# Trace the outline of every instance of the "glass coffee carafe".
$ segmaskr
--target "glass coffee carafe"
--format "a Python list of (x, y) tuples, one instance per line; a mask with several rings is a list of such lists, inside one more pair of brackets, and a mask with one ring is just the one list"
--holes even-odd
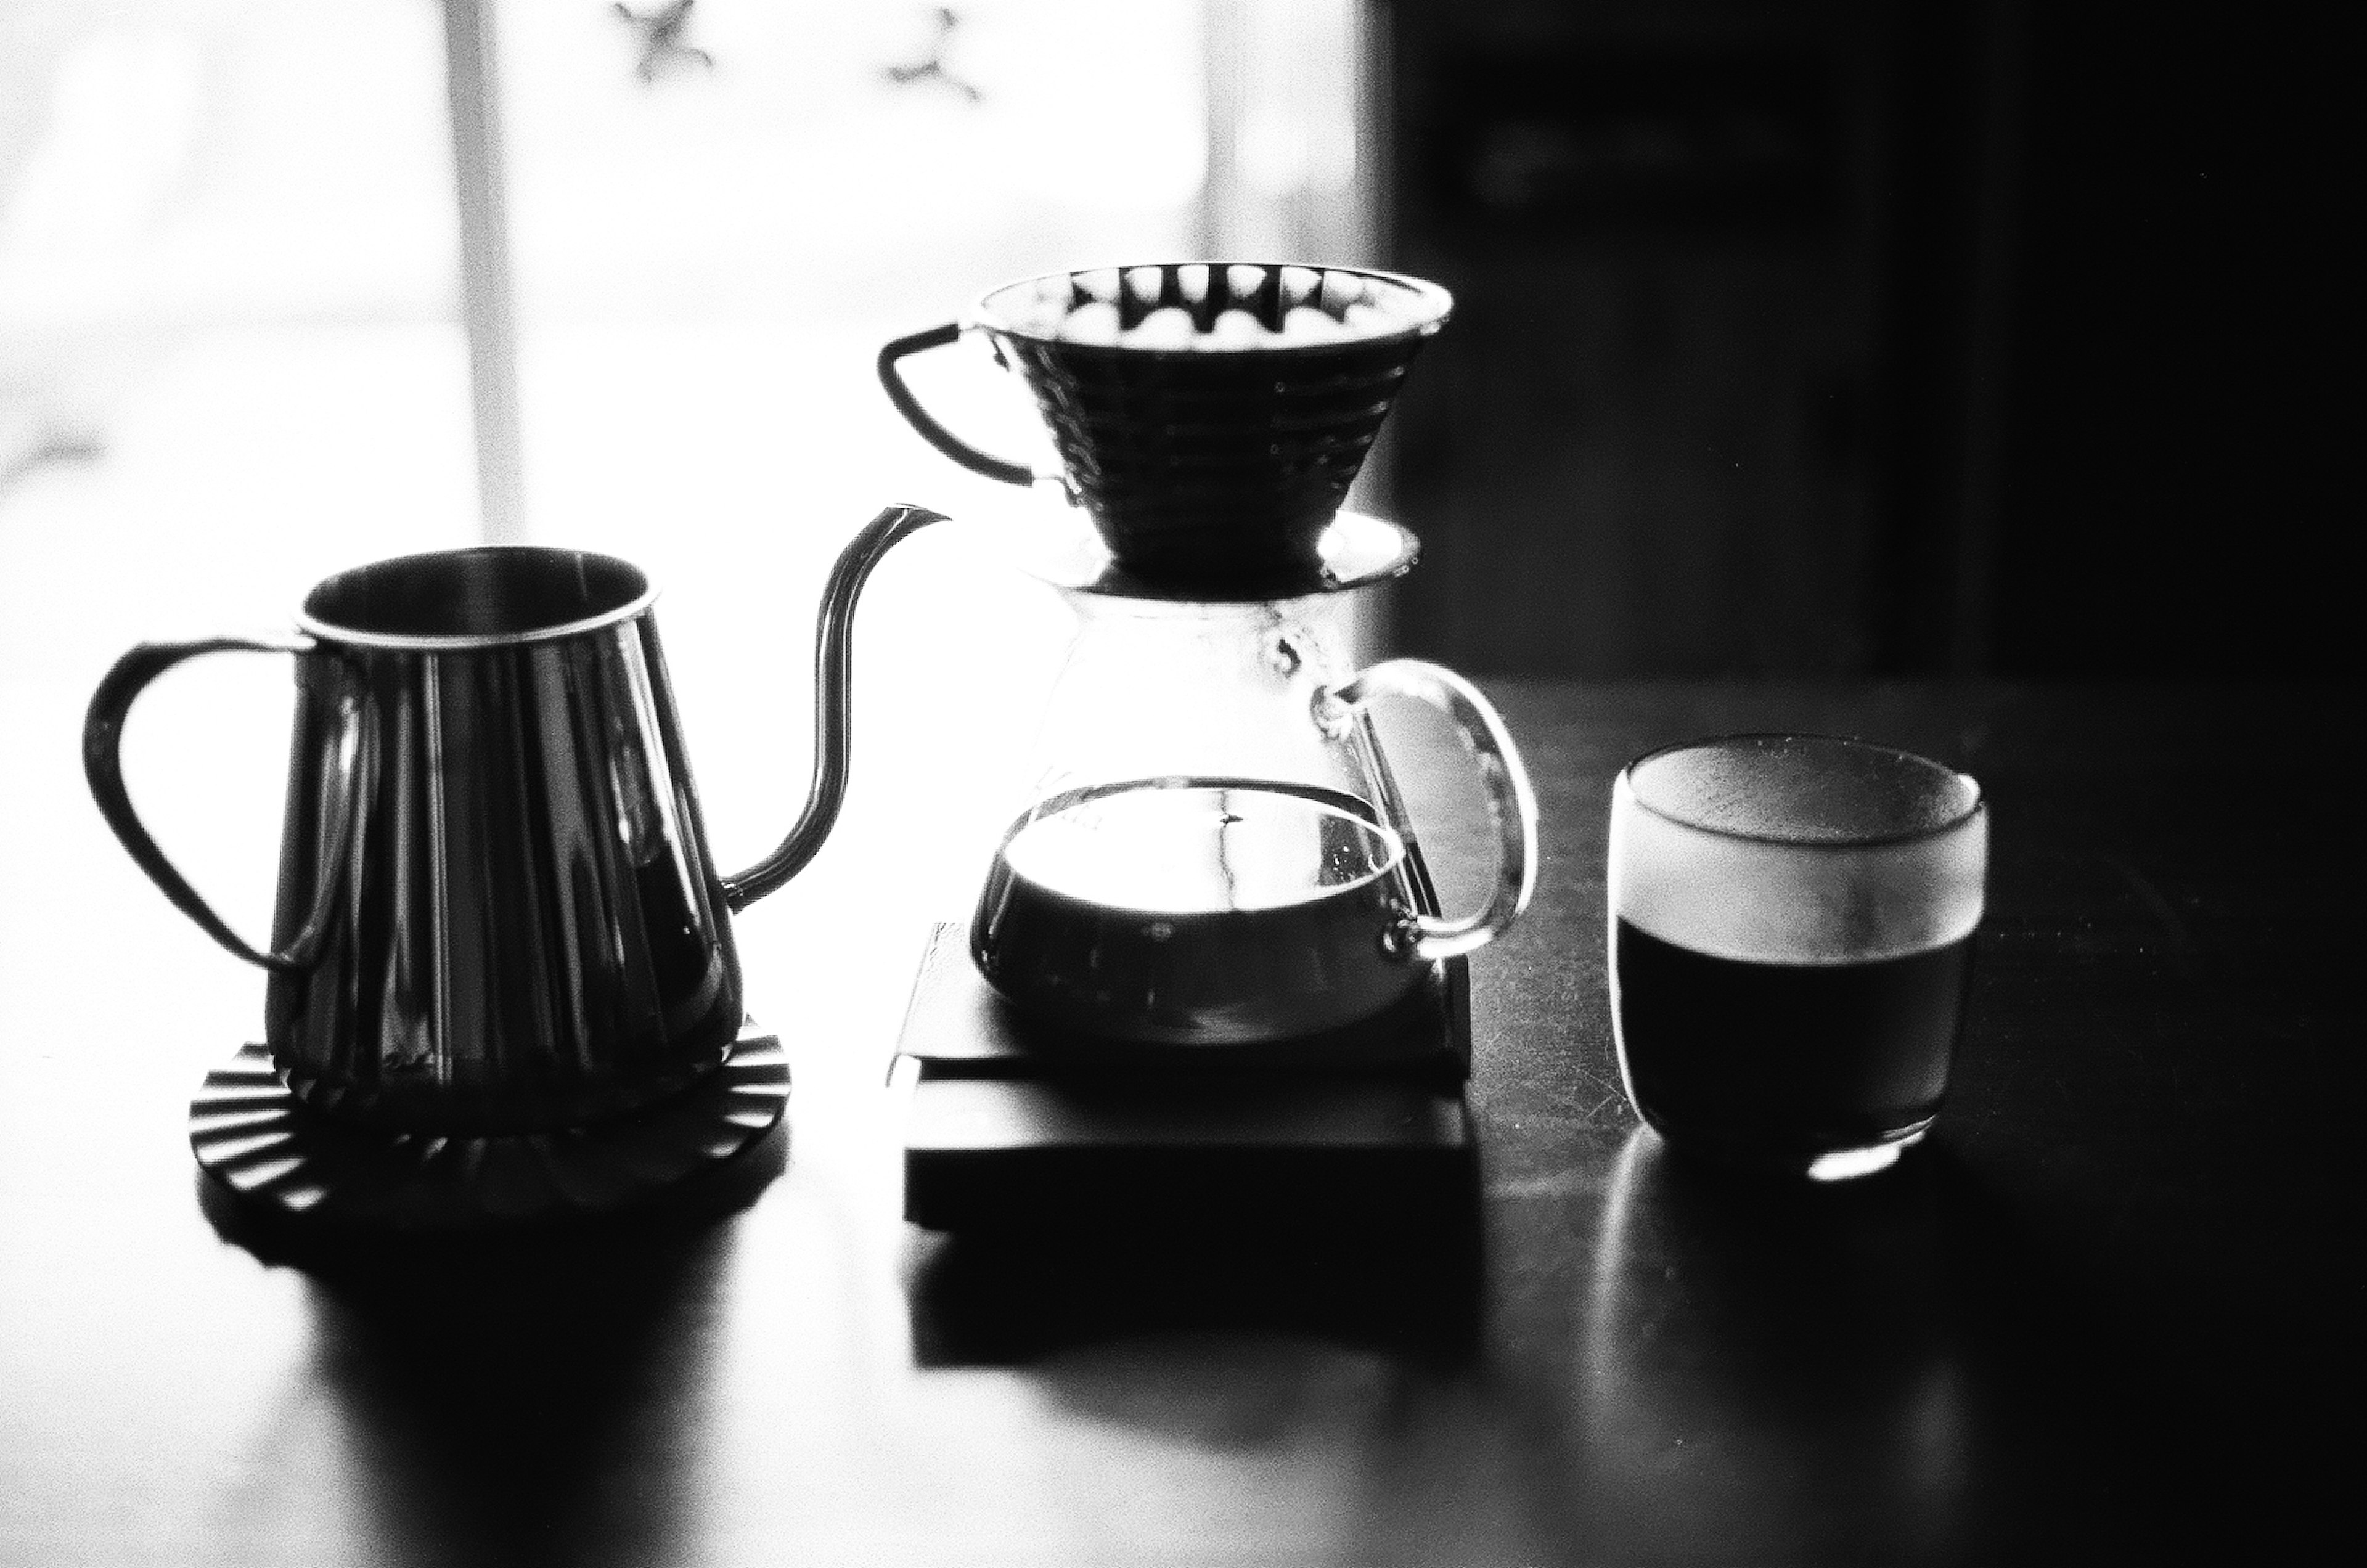
[[(1039, 477), (1066, 493), (1041, 519), (1030, 568), (1063, 592), (1079, 624), (1039, 730), (1032, 782), (994, 852), (971, 926), (971, 953), (988, 982), (1030, 1017), (1087, 1041), (1167, 1046), (1243, 1046), (1345, 1029), (1387, 1012), (1444, 961), (1480, 947), (1521, 913), (1534, 882), (1535, 810), (1515, 747), (1487, 699), (1453, 671), (1405, 659), (1353, 668), (1348, 607), (1411, 567), (1419, 547), (1405, 529), (1340, 507), (1417, 346), (1445, 319), (1446, 295), (1433, 285), (1381, 274), (1248, 264), (1164, 264), (1030, 279), (986, 296), (972, 322), (912, 335), (882, 351), (881, 374), (899, 407), (930, 440), (973, 469), (1020, 484), (1040, 476), (970, 447), (926, 414), (902, 383), (896, 361), (978, 327), (1029, 382), (1063, 458), (1060, 472)], [(1450, 916), (1437, 910), (1417, 840), (1372, 724), (1373, 703), (1394, 695), (1432, 705), (1457, 728), (1482, 779), (1501, 848), (1492, 892), (1478, 910)]]
[[(972, 953), (988, 981), (1024, 1010), (1093, 1038), (1172, 1044), (1230, 1044), (1310, 1034), (1381, 1013), (1416, 984), (1428, 962), (1472, 951), (1506, 926), (1524, 904), (1531, 881), (1533, 810), (1515, 750), (1487, 701), (1454, 672), (1412, 660), (1387, 660), (1355, 674), (1344, 660), (1349, 598), (1410, 562), (1411, 539), (1372, 518), (1346, 517), (1334, 525), (1366, 547), (1363, 567), (1328, 590), (1277, 599), (1194, 599), (1150, 594), (1136, 583), (1062, 583), (1079, 628), (1046, 708), (1031, 795), (997, 851), (971, 929)], [(1455, 718), (1487, 781), (1504, 847), (1492, 896), (1482, 909), (1455, 919), (1435, 913), (1413, 832), (1375, 734), (1368, 704), (1391, 694), (1429, 701)]]

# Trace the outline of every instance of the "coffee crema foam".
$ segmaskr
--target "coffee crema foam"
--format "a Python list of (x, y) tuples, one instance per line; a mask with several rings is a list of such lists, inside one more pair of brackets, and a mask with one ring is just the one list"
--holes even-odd
[(1612, 806), (1609, 905), (1612, 916), (1672, 944), (1714, 956), (1757, 963), (1816, 965), (1858, 964), (1914, 954), (1963, 940), (1984, 913), (1988, 819), (1978, 788), (1972, 779), (1908, 753), (1834, 738), (1747, 736), (1692, 744), (1651, 754), (1620, 773)]

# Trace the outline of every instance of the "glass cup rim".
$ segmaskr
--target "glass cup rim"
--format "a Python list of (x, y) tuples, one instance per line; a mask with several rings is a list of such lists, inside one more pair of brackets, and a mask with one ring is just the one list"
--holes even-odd
[[(1808, 852), (1844, 852), (1933, 840), (1958, 832), (1987, 813), (1987, 793), (1975, 776), (1908, 749), (1853, 737), (1810, 730), (1745, 730), (1694, 737), (1650, 749), (1631, 758), (1619, 771), (1614, 784), (1637, 809), (1660, 821), (1686, 830), (1741, 843)], [(1745, 741), (1806, 741), (1875, 753), (1935, 769), (1963, 783), (1971, 791), (1967, 805), (1941, 823), (1908, 830), (1814, 839), (1751, 832), (1697, 822), (1654, 807), (1634, 787), (1633, 775), (1639, 767), (1660, 757)]]

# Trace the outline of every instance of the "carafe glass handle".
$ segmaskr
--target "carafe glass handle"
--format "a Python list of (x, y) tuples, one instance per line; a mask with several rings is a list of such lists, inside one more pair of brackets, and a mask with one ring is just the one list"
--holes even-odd
[(1517, 750), (1495, 708), (1466, 678), (1444, 667), (1415, 660), (1393, 660), (1376, 664), (1319, 696), (1316, 714), (1328, 733), (1343, 736), (1353, 727), (1358, 711), (1377, 695), (1413, 697), (1438, 709), (1457, 726), (1481, 775), (1498, 842), (1497, 877), (1489, 900), (1477, 912), (1455, 919), (1417, 911), (1409, 918), (1411, 956), (1426, 962), (1467, 954), (1490, 941), (1522, 913), (1533, 894), (1537, 859), (1536, 805)]

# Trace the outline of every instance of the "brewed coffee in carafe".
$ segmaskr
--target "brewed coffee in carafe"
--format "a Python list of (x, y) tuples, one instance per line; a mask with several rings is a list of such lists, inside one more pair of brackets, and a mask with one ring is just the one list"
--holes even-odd
[(1102, 785), (1050, 798), (1014, 827), (997, 854), (972, 928), (972, 952), (989, 979), (1020, 1005), (1094, 1036), (1188, 1043), (1300, 1035), (1382, 1010), (1402, 994), (1411, 974), (1387, 944), (1419, 906), (1405, 842), (1356, 796), (1268, 780), (1177, 776)]
[[(993, 988), (1031, 1017), (1089, 1041), (1180, 1046), (1253, 1044), (1339, 1030), (1382, 1014), (1422, 983), (1437, 961), (1476, 949), (1510, 923), (1526, 902), (1535, 863), (1535, 810), (1514, 746), (1487, 700), (1451, 670), (1393, 660), (1355, 673), (1345, 647), (1349, 606), (1410, 568), (1418, 547), (1405, 529), (1340, 507), (1415, 351), (1445, 317), (1444, 291), (1391, 275), (1243, 264), (1165, 264), (1028, 280), (989, 294), (972, 321), (1034, 389), (1064, 464), (1031, 566), (1067, 597), (1079, 628), (1047, 705), (1030, 787), (995, 851), (970, 928), (972, 957)], [(1373, 700), (1391, 694), (1431, 704), (1454, 722), (1482, 776), (1501, 847), (1496, 884), (1485, 908), (1456, 919), (1441, 916), (1370, 716)], [(925, 436), (973, 469), (1023, 484), (1040, 476), (970, 448), (922, 411), (900, 378), (897, 359), (954, 340), (956, 326), (891, 343), (880, 359), (889, 391)]]

